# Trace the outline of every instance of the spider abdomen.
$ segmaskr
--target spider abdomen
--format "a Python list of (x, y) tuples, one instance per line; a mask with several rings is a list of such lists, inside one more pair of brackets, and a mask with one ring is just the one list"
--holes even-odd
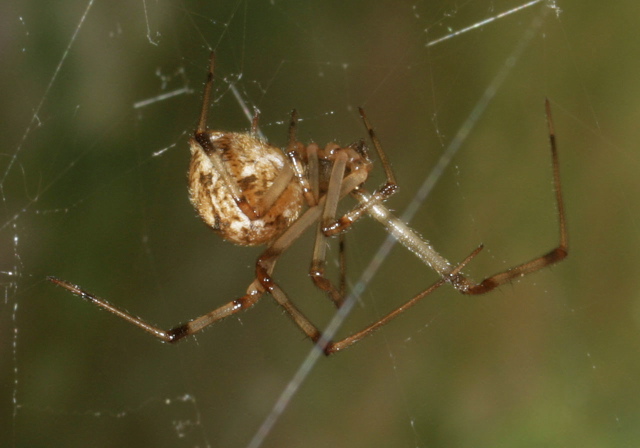
[[(249, 134), (208, 131), (190, 140), (191, 156), (189, 175), (189, 189), (191, 202), (205, 223), (214, 229), (221, 237), (238, 245), (261, 245), (271, 241), (286, 229), (298, 218), (303, 202), (303, 198), (299, 184), (292, 179), (273, 203), (266, 206), (262, 200), (288, 161), (281, 150)], [(247, 213), (240, 205), (247, 205), (254, 213)]]

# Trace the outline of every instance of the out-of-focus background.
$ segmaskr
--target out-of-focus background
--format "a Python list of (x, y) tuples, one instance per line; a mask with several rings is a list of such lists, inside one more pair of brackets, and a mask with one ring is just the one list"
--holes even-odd
[[(259, 248), (239, 248), (220, 240), (197, 217), (187, 199), (188, 138), (197, 120), (209, 48), (216, 50), (217, 64), (210, 127), (241, 132), (250, 126), (242, 108), (261, 109), (261, 131), (276, 145), (286, 144), (289, 110), (299, 109), (301, 141), (350, 143), (366, 136), (356, 108), (364, 106), (391, 161), (401, 187), (388, 206), (401, 214), (460, 132), (473, 125), (410, 223), (452, 261), (461, 260), (482, 241), (486, 248), (465, 271), (478, 279), (543, 253), (556, 244), (557, 232), (543, 98), (550, 98), (557, 132), (572, 251), (566, 262), (481, 297), (467, 298), (444, 286), (411, 311), (348, 351), (318, 362), (263, 443), (265, 447), (637, 446), (640, 442), (640, 247), (639, 64), (638, 2), (558, 1), (527, 5), (524, 1), (230, 2), (83, 2), (8, 1), (1, 8), (0, 286), (0, 445), (10, 447), (246, 447), (312, 347), (270, 298), (176, 346), (167, 346), (45, 281), (47, 274), (70, 280), (165, 328), (187, 320), (241, 295), (250, 282)], [(401, 247), (395, 247), (341, 329), (342, 336), (359, 329), (435, 281), (436, 276)], [(306, 234), (279, 263), (275, 275), (293, 299), (318, 326), (326, 324), (335, 311), (306, 275), (313, 238)], [(368, 218), (354, 227), (347, 238), (348, 280), (355, 284), (386, 235)], [(483, 94), (491, 100), (469, 123), (468, 119)], [(372, 188), (384, 178), (379, 171), (372, 178)]]

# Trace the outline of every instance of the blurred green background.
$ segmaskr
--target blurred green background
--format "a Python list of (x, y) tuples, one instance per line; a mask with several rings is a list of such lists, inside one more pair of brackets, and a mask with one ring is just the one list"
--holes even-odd
[[(197, 121), (209, 47), (216, 50), (218, 60), (211, 128), (242, 131), (250, 125), (232, 91), (232, 84), (248, 106), (262, 110), (261, 129), (273, 144), (285, 145), (289, 110), (300, 111), (299, 137), (304, 141), (350, 143), (366, 135), (355, 108), (364, 106), (394, 167), (401, 189), (388, 206), (402, 213), (487, 88), (507, 64), (508, 75), (411, 223), (447, 257), (459, 261), (482, 241), (486, 248), (466, 271), (478, 279), (549, 250), (557, 239), (543, 98), (552, 100), (570, 230), (571, 256), (561, 264), (482, 297), (468, 298), (445, 286), (414, 309), (350, 350), (319, 362), (263, 445), (267, 447), (496, 447), (637, 446), (640, 442), (639, 175), (638, 2), (559, 1), (560, 16), (538, 4), (432, 47), (428, 42), (521, 5), (518, 1), (316, 2), (157, 2), (4, 2), (1, 8), (2, 99), (0, 167), (0, 280), (4, 291), (0, 315), (0, 446), (31, 447), (245, 447), (312, 346), (268, 296), (250, 310), (175, 346), (167, 346), (43, 280), (53, 274), (78, 284), (165, 328), (183, 322), (241, 295), (251, 280), (259, 248), (238, 248), (222, 241), (199, 221), (187, 198), (188, 137)], [(405, 250), (396, 246), (340, 332), (346, 336), (432, 283), (436, 277)], [(306, 277), (312, 240), (308, 234), (278, 264), (276, 279), (318, 326), (327, 323), (335, 310)], [(386, 235), (376, 223), (365, 219), (348, 234), (348, 273), (354, 283)], [(533, 36), (519, 58), (509, 59), (532, 30)], [(383, 180), (378, 171), (370, 185)]]

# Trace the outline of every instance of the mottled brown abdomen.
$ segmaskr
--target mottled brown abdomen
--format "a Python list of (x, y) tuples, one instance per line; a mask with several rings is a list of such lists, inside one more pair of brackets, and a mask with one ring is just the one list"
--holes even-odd
[[(191, 139), (190, 146), (192, 155), (189, 173), (189, 190), (191, 202), (203, 220), (223, 238), (239, 245), (259, 245), (268, 243), (289, 227), (299, 216), (303, 202), (301, 189), (295, 179), (291, 179), (273, 204), (262, 210), (261, 200), (271, 187), (285, 165), (288, 161), (281, 150), (257, 138), (247, 134), (207, 131)], [(202, 144), (197, 141), (207, 137), (209, 139)], [(247, 206), (256, 213), (246, 213)], [(236, 184), (230, 186), (227, 181)], [(227, 172), (221, 173), (221, 169)]]

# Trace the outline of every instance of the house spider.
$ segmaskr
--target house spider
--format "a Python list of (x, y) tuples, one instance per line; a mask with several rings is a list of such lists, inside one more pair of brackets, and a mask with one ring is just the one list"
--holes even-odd
[[(386, 182), (372, 193), (363, 187), (373, 166), (363, 140), (344, 147), (332, 142), (322, 148), (314, 143), (306, 145), (297, 140), (297, 114), (295, 110), (291, 114), (286, 152), (257, 137), (258, 117), (257, 112), (249, 133), (214, 131), (207, 128), (207, 119), (214, 73), (214, 55), (212, 51), (197, 130), (189, 141), (191, 158), (188, 180), (191, 201), (201, 217), (221, 237), (239, 245), (268, 245), (256, 262), (255, 277), (245, 295), (188, 322), (167, 330), (163, 330), (110, 304), (105, 300), (73, 284), (55, 277), (48, 277), (49, 281), (137, 326), (164, 342), (174, 342), (193, 334), (220, 320), (252, 306), (268, 291), (302, 331), (315, 343), (321, 339), (321, 332), (290, 300), (271, 275), (280, 256), (308, 228), (317, 223), (310, 275), (316, 286), (326, 292), (336, 306), (340, 308), (344, 299), (344, 264), (341, 256), (341, 284), (338, 288), (325, 276), (326, 238), (343, 233), (365, 214), (380, 222), (386, 230), (440, 276), (439, 280), (390, 313), (363, 329), (337, 342), (329, 341), (322, 347), (326, 355), (345, 349), (384, 325), (442, 285), (448, 283), (463, 294), (483, 294), (511, 281), (563, 260), (568, 255), (568, 242), (554, 129), (548, 99), (546, 105), (560, 237), (558, 246), (544, 255), (493, 275), (477, 283), (462, 274), (461, 269), (481, 251), (481, 245), (458, 265), (454, 265), (434, 250), (430, 244), (391, 213), (383, 204), (397, 189), (395, 177), (378, 139), (363, 110), (359, 112), (386, 175)], [(336, 219), (338, 202), (345, 196), (352, 196), (358, 203), (349, 211)]]

